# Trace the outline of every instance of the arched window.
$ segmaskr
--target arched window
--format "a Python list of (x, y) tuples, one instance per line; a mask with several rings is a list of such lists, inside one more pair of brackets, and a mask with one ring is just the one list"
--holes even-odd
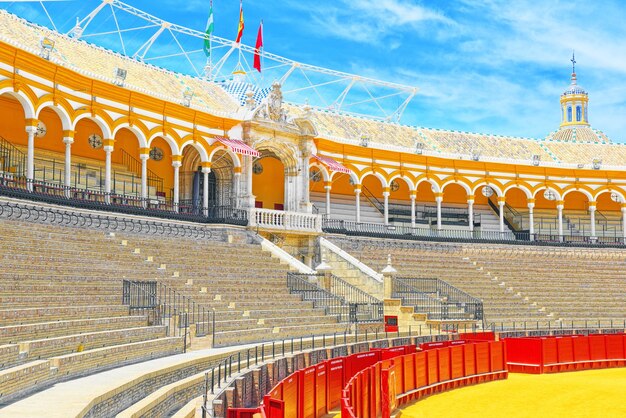
[(568, 106), (567, 111), (567, 120), (568, 122), (572, 122), (572, 110), (571, 106)]
[(580, 105), (579, 104), (576, 108), (576, 121), (579, 122), (581, 121), (582, 117), (582, 110)]
[(586, 106), (585, 105), (584, 112), (584, 121), (587, 122), (588, 122), (588, 110)]

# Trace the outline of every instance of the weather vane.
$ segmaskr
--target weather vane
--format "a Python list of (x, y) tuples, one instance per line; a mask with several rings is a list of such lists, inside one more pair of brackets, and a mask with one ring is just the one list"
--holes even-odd
[(572, 63), (572, 73), (575, 73), (575, 65), (576, 63), (574, 50), (572, 54), (572, 59), (570, 60)]

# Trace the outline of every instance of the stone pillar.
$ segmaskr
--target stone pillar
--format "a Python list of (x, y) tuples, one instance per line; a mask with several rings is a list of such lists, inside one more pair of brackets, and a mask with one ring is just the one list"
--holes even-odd
[(209, 207), (208, 209), (209, 201), (209, 174), (211, 171), (211, 162), (202, 162), (203, 186), (203, 204), (202, 202), (203, 215), (208, 218), (209, 212)]
[(626, 204), (622, 204), (621, 210), (622, 214), (622, 218), (623, 236), (626, 243)]
[(141, 194), (142, 204), (144, 208), (148, 206), (148, 168), (147, 168), (149, 157), (150, 148), (141, 148), (139, 157), (141, 161)]
[(468, 210), (468, 214), (469, 230), (471, 233), (474, 229), (474, 212), (473, 208), (474, 204), (474, 196), (472, 195), (468, 195), (467, 198)]
[(414, 228), (416, 227), (416, 191), (411, 191), (410, 195), (411, 203), (411, 227)]
[(558, 220), (558, 233), (561, 241), (563, 241), (563, 214), (564, 202), (561, 200), (557, 202), (557, 207), (556, 205), (557, 210)]
[(324, 188), (326, 192), (326, 199), (325, 212), (327, 216), (330, 216), (331, 212), (331, 194), (332, 182), (327, 180), (324, 184)]
[(534, 199), (529, 199), (528, 203), (529, 217), (529, 238), (532, 242), (534, 240), (534, 236), (535, 232), (534, 227), (534, 206), (535, 204)]
[(503, 196), (504, 197), (498, 197), (499, 215), (499, 219), (500, 231), (502, 234), (505, 230), (504, 219), (504, 215), (505, 199), (507, 199)]
[(590, 223), (591, 228), (590, 235), (591, 238), (594, 239), (596, 238), (596, 224), (595, 217), (596, 207), (595, 202), (589, 202)]
[(172, 157), (172, 165), (174, 169), (173, 200), (173, 210), (177, 212), (179, 211), (179, 188), (180, 184), (179, 179), (179, 171), (182, 164), (182, 155), (177, 155)]
[(442, 210), (441, 206), (442, 206), (443, 197), (443, 193), (435, 193), (435, 198), (437, 206), (437, 230), (441, 230), (442, 228), (442, 213), (441, 215)]
[(235, 208), (239, 208), (242, 206), (240, 201), (241, 197), (241, 177), (242, 171), (241, 167), (235, 167), (233, 174), (233, 195), (232, 204)]
[(355, 186), (356, 204), (356, 222), (359, 223), (361, 222), (360, 217), (360, 200), (361, 188), (360, 184)]
[(389, 224), (389, 202), (390, 188), (386, 186), (383, 190), (384, 208), (384, 224), (387, 225)]
[(28, 135), (27, 156), (26, 176), (27, 180), (27, 187), (28, 191), (33, 191), (34, 171), (34, 159), (35, 137), (37, 130), (37, 120), (32, 120), (34, 121), (30, 121), (31, 125), (26, 127), (26, 131)]
[(71, 184), (71, 148), (74, 141), (73, 136), (73, 131), (71, 136), (65, 136), (65, 131), (63, 141), (65, 144), (65, 151), (64, 180), (65, 196), (70, 199), (71, 195), (70, 190)]
[[(245, 206), (251, 209), (255, 209), (255, 197), (253, 194), (253, 156), (244, 156), (245, 172), (246, 182), (245, 199), (246, 201)], [(284, 181), (287, 181), (286, 177)]]
[(319, 283), (320, 286), (330, 292), (332, 292), (331, 286), (332, 267), (326, 263), (325, 257), (322, 257), (322, 261), (319, 265), (315, 267), (316, 272), (323, 275), (322, 279), (322, 283)]
[(114, 140), (110, 139), (103, 140), (105, 155), (105, 191), (104, 189), (105, 197), (105, 201), (107, 204), (111, 202), (111, 194), (112, 190), (111, 185), (112, 181), (111, 164), (111, 155), (114, 149)]
[(383, 276), (383, 299), (391, 299), (393, 291), (393, 280), (396, 274), (397, 274), (397, 270), (391, 266), (391, 256), (389, 253), (387, 261), (387, 265), (381, 272)]

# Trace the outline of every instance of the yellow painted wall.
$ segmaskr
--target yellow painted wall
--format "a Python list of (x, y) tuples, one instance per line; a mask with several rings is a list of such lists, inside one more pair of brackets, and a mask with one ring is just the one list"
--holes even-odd
[(256, 161), (261, 164), (264, 171), (260, 174), (253, 174), (253, 193), (256, 197), (257, 202), (262, 202), (265, 209), (274, 209), (276, 204), (284, 205), (284, 183), (285, 179), (284, 170), (284, 165), (277, 159), (273, 157), (265, 157)]

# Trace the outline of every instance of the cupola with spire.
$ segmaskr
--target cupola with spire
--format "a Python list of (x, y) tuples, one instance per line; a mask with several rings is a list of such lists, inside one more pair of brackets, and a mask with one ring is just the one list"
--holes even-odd
[(561, 128), (572, 127), (582, 127), (589, 126), (588, 115), (588, 94), (581, 86), (577, 84), (577, 78), (575, 68), (576, 60), (573, 52), (571, 61), (572, 63), (571, 85), (563, 93), (560, 100), (561, 104), (562, 118)]

